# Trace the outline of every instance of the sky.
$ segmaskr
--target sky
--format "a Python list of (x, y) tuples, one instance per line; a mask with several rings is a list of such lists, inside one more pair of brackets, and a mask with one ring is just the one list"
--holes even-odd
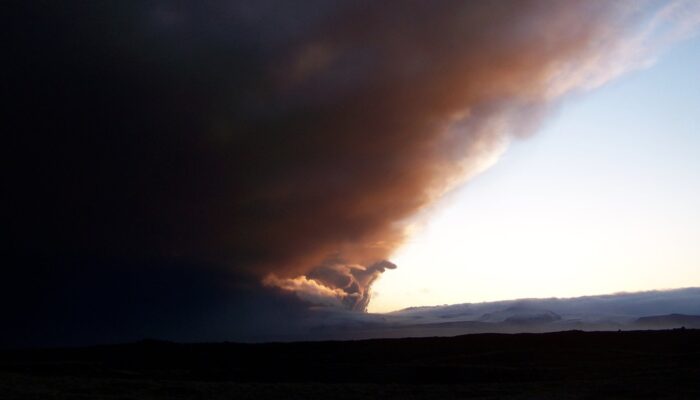
[(127, 341), (150, 337), (185, 341), (258, 340), (292, 334), (302, 338), (319, 314), (366, 319), (368, 311), (387, 311), (407, 306), (530, 296), (567, 296), (698, 284), (693, 240), (697, 237), (696, 179), (697, 40), (687, 41), (700, 27), (700, 7), (696, 1), (593, 1), (505, 0), (482, 2), (408, 0), (400, 2), (308, 0), (298, 4), (280, 0), (153, 1), (77, 3), (12, 1), (2, 5), (8, 42), (2, 67), (6, 80), (3, 124), (6, 171), (3, 222), (5, 254), (0, 282), (1, 346), (72, 345)]
[(527, 297), (562, 297), (700, 286), (700, 208), (700, 73), (700, 37), (695, 37), (659, 53), (653, 65), (633, 72), (591, 92), (567, 100), (533, 137), (515, 141), (493, 166), (453, 192), (416, 228), (417, 233), (391, 257), (401, 267), (376, 282), (370, 310), (380, 313), (412, 306), (463, 303)]

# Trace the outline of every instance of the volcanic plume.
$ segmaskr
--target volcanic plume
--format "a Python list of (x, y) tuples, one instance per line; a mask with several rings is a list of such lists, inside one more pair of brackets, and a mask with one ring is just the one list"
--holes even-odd
[[(10, 245), (16, 253), (49, 259), (109, 259), (111, 265), (180, 263), (226, 276), (249, 276), (265, 284), (296, 292), (309, 302), (366, 310), (371, 285), (384, 270), (396, 267), (387, 260), (404, 239), (407, 221), (455, 185), (494, 161), (512, 137), (530, 134), (548, 110), (567, 94), (599, 84), (642, 61), (630, 48), (630, 38), (640, 39), (637, 22), (650, 19), (649, 9), (625, 2), (536, 0), (476, 2), (452, 1), (220, 1), (87, 2), (79, 5), (54, 2), (21, 2), (10, 7), (7, 92), (13, 101), (6, 124), (12, 134), (7, 147), (13, 175), (8, 182), (11, 207), (4, 224), (11, 233)], [(100, 268), (100, 262), (90, 262), (88, 268)]]

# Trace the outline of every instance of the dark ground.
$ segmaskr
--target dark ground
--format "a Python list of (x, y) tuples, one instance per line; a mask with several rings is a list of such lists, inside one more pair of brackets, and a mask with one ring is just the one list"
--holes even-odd
[(554, 398), (575, 399), (598, 398), (700, 398), (700, 330), (680, 330), (660, 331), (600, 332), (575, 331), (540, 334), (483, 334), (444, 338), (387, 339), (347, 342), (320, 342), (253, 344), (181, 344), (153, 341), (132, 344), (65, 349), (0, 351), (0, 399), (7, 399), (315, 399), (393, 398), (400, 399), (505, 398)]

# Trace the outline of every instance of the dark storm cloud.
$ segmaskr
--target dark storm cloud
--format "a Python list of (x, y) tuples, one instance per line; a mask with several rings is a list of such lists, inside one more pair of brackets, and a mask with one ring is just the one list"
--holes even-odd
[[(498, 1), (494, 2), (428, 1), (387, 2), (173, 1), (132, 1), (50, 2), (36, 1), (4, 3), (7, 39), (4, 94), (11, 104), (4, 112), (5, 149), (9, 163), (4, 228), (15, 257), (7, 269), (24, 269), (41, 257), (54, 261), (51, 275), (36, 274), (35, 281), (52, 287), (53, 277), (71, 276), (72, 287), (104, 286), (111, 289), (92, 294), (119, 297), (117, 285), (102, 279), (102, 269), (148, 275), (159, 274), (165, 286), (174, 279), (167, 268), (160, 269), (133, 260), (157, 260), (152, 264), (190, 266), (193, 275), (217, 276), (216, 282), (236, 282), (243, 276), (285, 287), (302, 278), (323, 293), (340, 293), (341, 303), (352, 309), (365, 309), (371, 284), (388, 265), (382, 263), (403, 239), (404, 221), (447, 190), (455, 177), (477, 169), (502, 145), (508, 135), (529, 132), (553, 99), (579, 85), (577, 65), (583, 65), (618, 33), (609, 23), (624, 23), (619, 6), (604, 2)], [(80, 256), (102, 261), (80, 264), (81, 273), (68, 274)], [(195, 303), (200, 291), (186, 295)], [(330, 258), (341, 261), (324, 266)]]

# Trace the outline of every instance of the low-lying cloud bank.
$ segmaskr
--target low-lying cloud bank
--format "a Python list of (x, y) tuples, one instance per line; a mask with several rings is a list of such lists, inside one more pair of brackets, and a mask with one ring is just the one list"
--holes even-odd
[(308, 320), (310, 331), (319, 339), (354, 339), (380, 337), (447, 336), (475, 333), (500, 333), (547, 332), (577, 329), (582, 330), (621, 330), (691, 328), (700, 329), (700, 288), (682, 289), (566, 298), (524, 299), (427, 307), (415, 307), (385, 314), (356, 314), (332, 312), (320, 312)]

